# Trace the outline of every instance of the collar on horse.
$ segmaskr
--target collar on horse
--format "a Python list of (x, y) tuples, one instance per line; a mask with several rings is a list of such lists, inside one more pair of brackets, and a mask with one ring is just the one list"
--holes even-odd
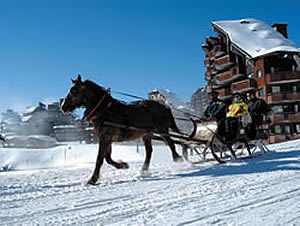
[(108, 103), (105, 108), (103, 113), (99, 115), (94, 114), (95, 112), (101, 105), (104, 101), (107, 95), (107, 93), (105, 93), (94, 108), (87, 114), (89, 115), (84, 116), (83, 120), (84, 119), (88, 121), (95, 121), (100, 115), (104, 115), (103, 114), (107, 108), (109, 108), (112, 104), (112, 102), (108, 102)]

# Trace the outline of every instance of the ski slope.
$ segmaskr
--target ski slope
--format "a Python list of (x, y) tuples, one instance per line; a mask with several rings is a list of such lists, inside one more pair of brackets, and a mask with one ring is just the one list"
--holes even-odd
[[(224, 164), (219, 164), (213, 161), (196, 165), (192, 165), (186, 162), (180, 163), (173, 163), (169, 152), (165, 146), (159, 145), (155, 146), (149, 173), (142, 175), (140, 171), (143, 160), (143, 152), (140, 146), (138, 154), (136, 146), (114, 145), (112, 158), (126, 160), (131, 168), (124, 170), (117, 170), (106, 164), (102, 167), (101, 177), (96, 186), (85, 185), (93, 170), (97, 147), (96, 145), (73, 145), (63, 146), (65, 154), (61, 157), (50, 150), (40, 150), (40, 155), (31, 153), (25, 154), (19, 150), (10, 150), (11, 161), (6, 161), (6, 168), (12, 171), (0, 172), (0, 225), (7, 225), (212, 225), (300, 225), (300, 140), (267, 146), (273, 151), (245, 160), (237, 160)], [(5, 149), (0, 151), (2, 165)], [(44, 164), (35, 164), (33, 159)], [(24, 161), (26, 155), (29, 159)], [(5, 158), (10, 155), (6, 153)]]

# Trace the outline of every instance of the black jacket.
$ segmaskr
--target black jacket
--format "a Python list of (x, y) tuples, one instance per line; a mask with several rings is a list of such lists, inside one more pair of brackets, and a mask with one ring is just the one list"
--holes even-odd
[(268, 105), (263, 99), (259, 99), (255, 97), (254, 99), (249, 102), (248, 107), (248, 111), (252, 118), (252, 120), (253, 122), (262, 123), (263, 117), (263, 115), (265, 115), (269, 113), (270, 111), (270, 109)]
[(215, 99), (217, 100), (212, 100), (209, 104), (205, 109), (203, 113), (203, 117), (209, 118), (213, 117), (217, 119), (217, 121), (221, 120), (226, 117), (226, 107), (225, 103), (221, 100), (219, 99)]

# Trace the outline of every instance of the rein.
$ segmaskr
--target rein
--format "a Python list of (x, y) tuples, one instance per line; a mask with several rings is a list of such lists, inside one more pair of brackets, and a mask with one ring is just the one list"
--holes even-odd
[[(116, 91), (112, 91), (110, 92), (125, 96), (130, 97), (141, 100), (149, 100), (142, 97), (133, 95), (126, 93)], [(187, 112), (183, 111), (173, 107), (174, 106), (170, 106), (171, 109), (182, 113), (190, 115), (192, 117), (194, 117), (198, 119), (200, 119), (202, 118), (194, 114)], [(176, 118), (176, 119), (189, 121), (188, 119)]]

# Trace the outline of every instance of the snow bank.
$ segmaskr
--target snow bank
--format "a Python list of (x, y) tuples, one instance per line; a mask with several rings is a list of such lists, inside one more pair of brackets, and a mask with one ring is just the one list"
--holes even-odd
[[(51, 148), (45, 149), (37, 149), (5, 148), (0, 148), (0, 169), (3, 171), (12, 170), (35, 169), (47, 168), (51, 167), (66, 166), (87, 163), (94, 163), (96, 160), (98, 149), (98, 145), (92, 144), (72, 144), (68, 145), (62, 145)], [(129, 162), (138, 161), (143, 158), (137, 152), (136, 146), (132, 145), (129, 146), (125, 145), (113, 145), (112, 158), (116, 160), (121, 160)]]

